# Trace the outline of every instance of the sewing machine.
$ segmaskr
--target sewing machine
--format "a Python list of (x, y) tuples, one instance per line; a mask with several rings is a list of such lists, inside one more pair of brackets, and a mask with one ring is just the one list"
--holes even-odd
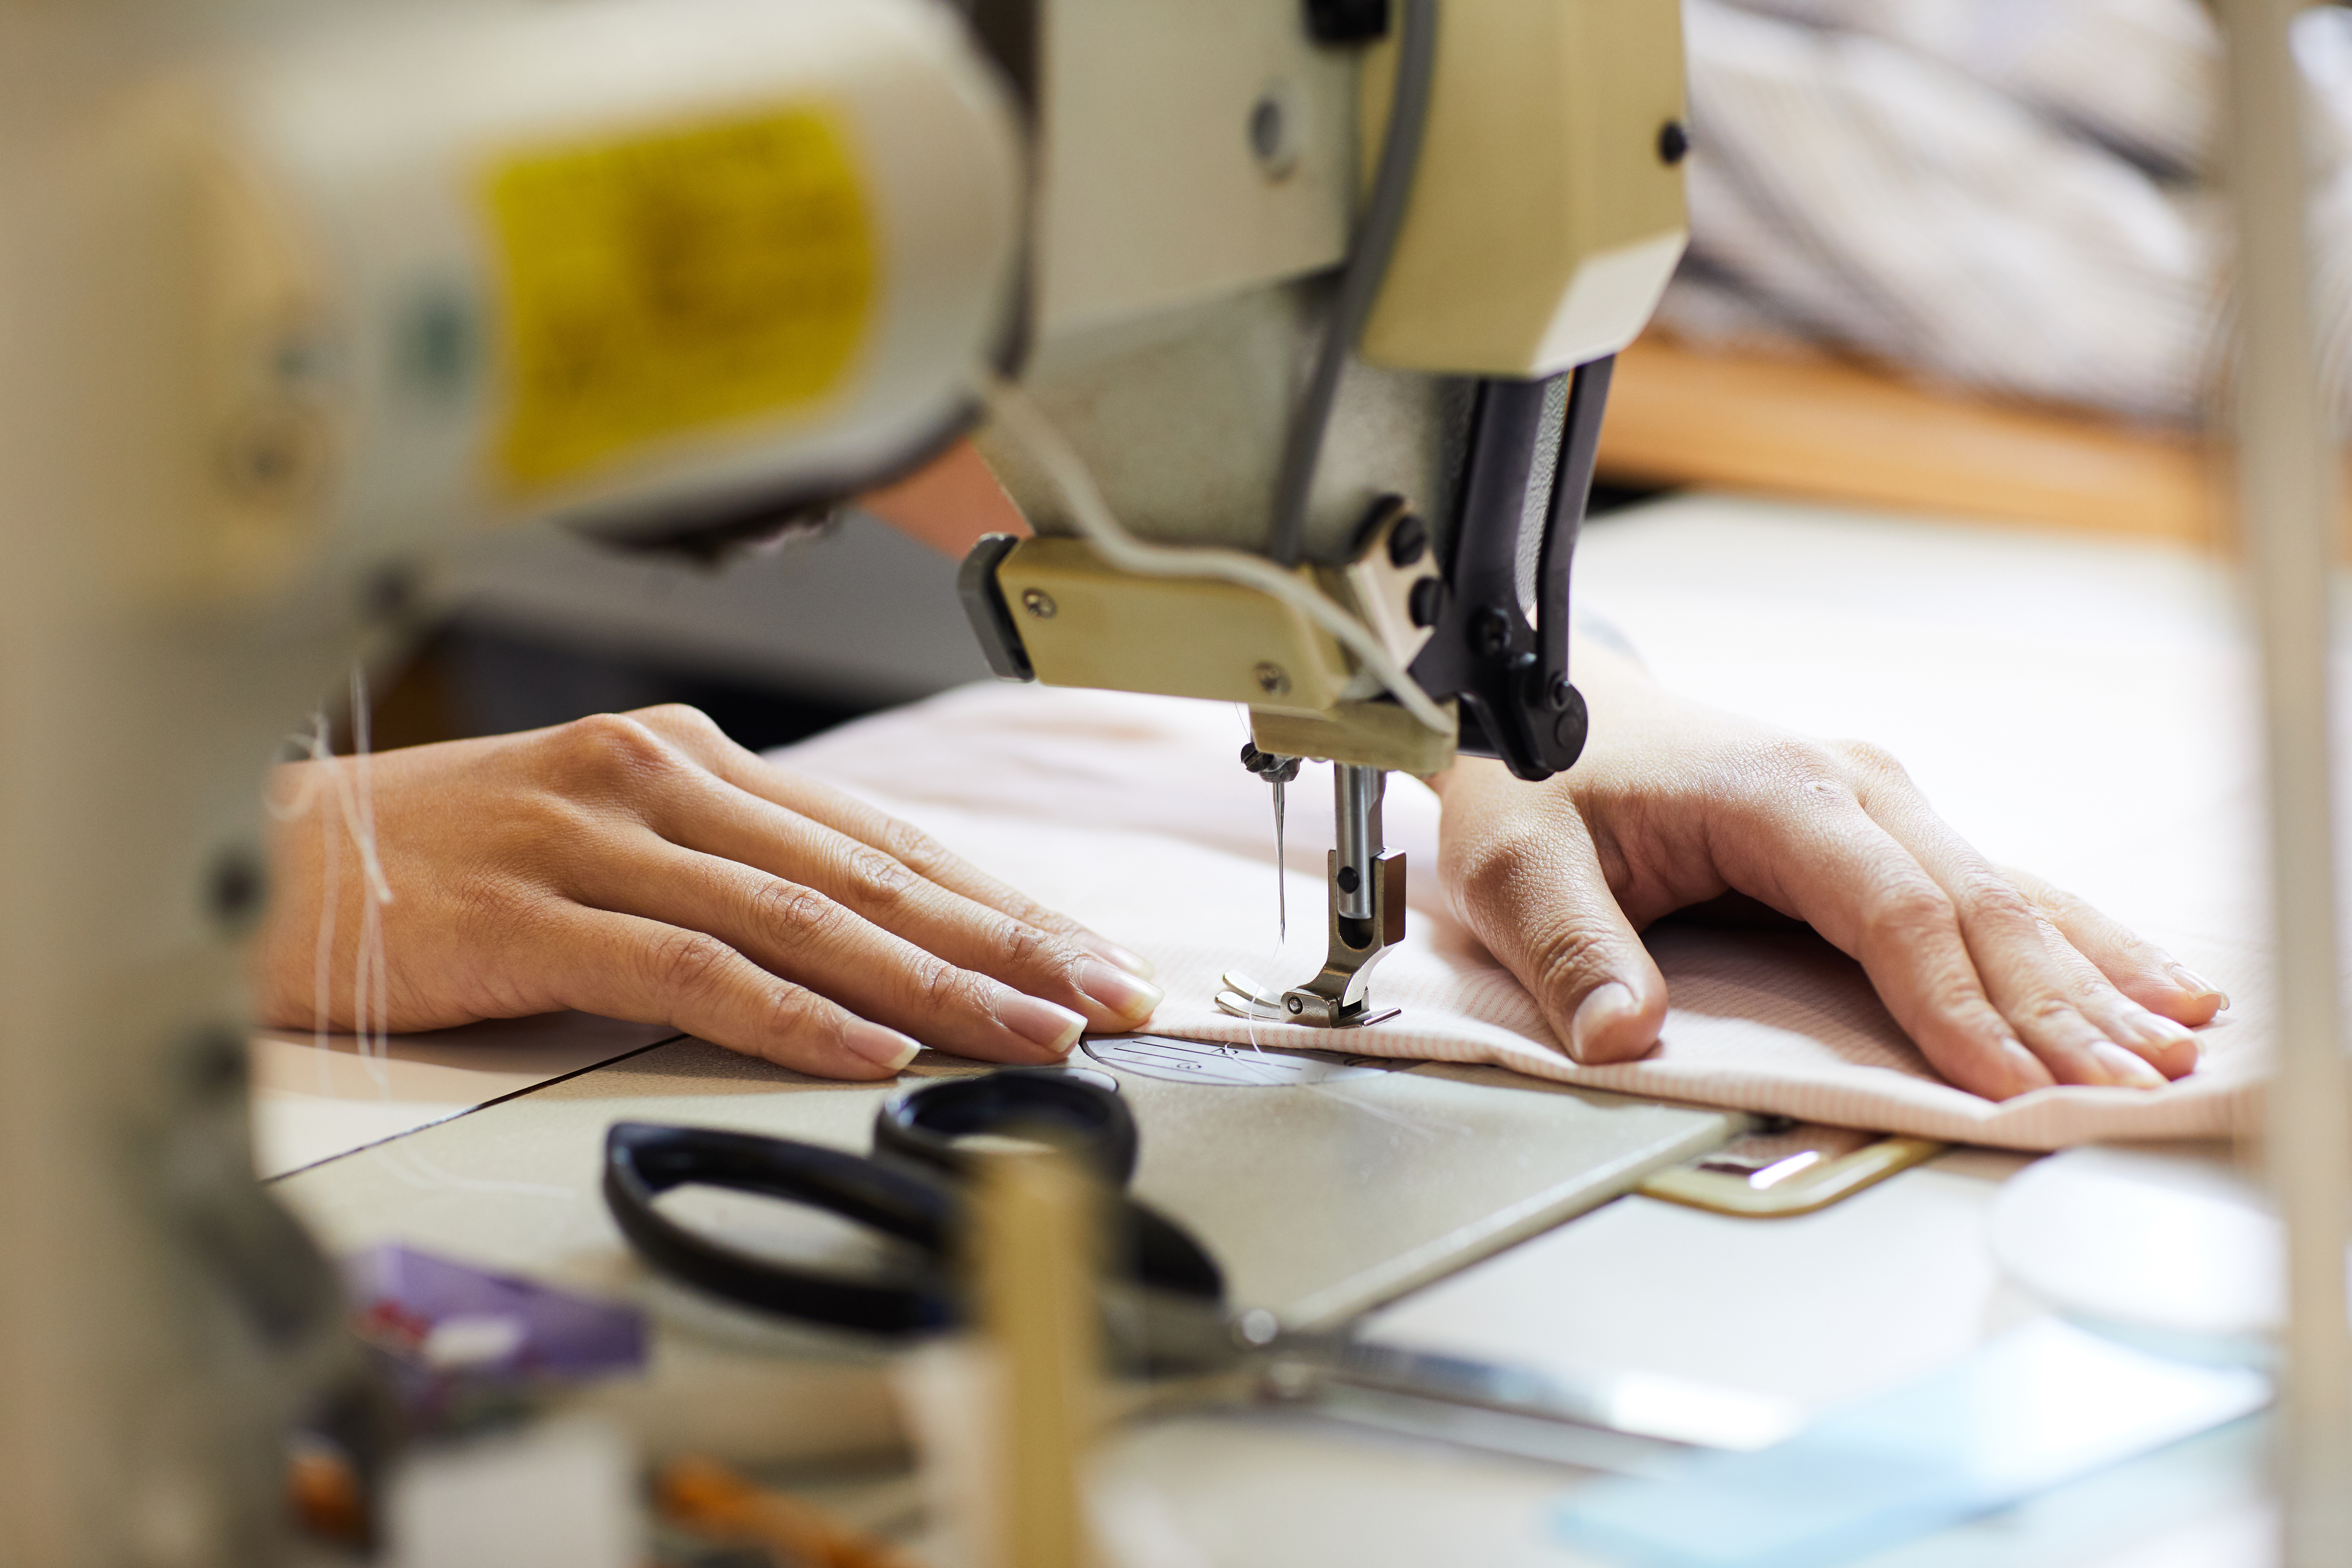
[(228, 0), (211, 6), (0, 9), (1, 457), (21, 513), (7, 584), (7, 1047), (0, 1053), (0, 1228), (13, 1247), (0, 1307), (0, 1556), (36, 1563), (257, 1563), (277, 1555), (278, 1435), (339, 1376), (334, 1287), (314, 1247), (250, 1181), (237, 945), (264, 901), (255, 773), (340, 669), (411, 633), (431, 564), (486, 529), (551, 518), (625, 543), (713, 553), (913, 468), (994, 406), (982, 440), (1040, 537), (987, 545), (969, 571), (974, 616), (1006, 674), (1247, 701), (1263, 752), (1340, 764), (1328, 964), (1278, 1005), (1307, 1022), (1362, 1022), (1365, 971), (1401, 928), (1402, 868), (1379, 841), (1381, 772), (1433, 772), (1466, 749), (1539, 777), (1575, 757), (1583, 719), (1566, 668), (1566, 576), (1612, 353), (1637, 331), (1681, 249), (1681, 90), (1675, 6), (1656, 0), (1407, 1), (980, 0), (966, 18), (923, 0), (597, 0), (567, 6), (311, 7)]
[(1167, 10), (1149, 24), (1071, 4), (1016, 47), (979, 19), (1028, 99), (1042, 163), (1024, 389), (1093, 481), (1074, 485), (1009, 418), (982, 426), (979, 444), (1039, 536), (983, 539), (965, 562), (961, 592), (976, 634), (999, 677), (1232, 701), (1248, 707), (1255, 745), (1244, 761), (1281, 789), (1301, 757), (1332, 762), (1338, 840), (1328, 863), (1327, 962), (1305, 984), (1270, 988), (1231, 975), (1220, 1004), (1241, 1015), (1338, 1028), (1379, 1021), (1366, 982), (1402, 931), (1405, 864), (1383, 850), (1380, 812), (1386, 771), (1434, 774), (1461, 752), (1503, 758), (1520, 778), (1545, 779), (1575, 761), (1587, 721), (1568, 669), (1569, 578), (1614, 354), (1643, 324), (1685, 243), (1678, 17), (1657, 5), (1307, 5), (1304, 32), (1284, 8), (1234, 3)]

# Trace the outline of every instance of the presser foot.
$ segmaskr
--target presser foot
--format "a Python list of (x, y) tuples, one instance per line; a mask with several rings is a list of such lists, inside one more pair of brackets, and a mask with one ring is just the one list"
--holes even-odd
[[(1402, 852), (1391, 852), (1372, 860), (1368, 919), (1341, 915), (1337, 898), (1329, 903), (1328, 956), (1323, 970), (1306, 984), (1278, 992), (1238, 972), (1227, 971), (1216, 1001), (1221, 1009), (1233, 1016), (1265, 1021), (1336, 1029), (1370, 1026), (1398, 1016), (1398, 1008), (1373, 1009), (1366, 992), (1370, 971), (1404, 937), (1405, 860)], [(1335, 884), (1339, 862), (1336, 851), (1331, 858)]]
[(1214, 999), (1220, 1008), (1230, 1015), (1264, 1021), (1336, 1028), (1366, 1027), (1399, 1016), (1401, 1009), (1393, 1007), (1374, 1010), (1360, 1000), (1352, 1011), (1344, 1011), (1336, 1018), (1331, 1016), (1328, 999), (1302, 988), (1279, 993), (1234, 970), (1223, 975), (1223, 987)]

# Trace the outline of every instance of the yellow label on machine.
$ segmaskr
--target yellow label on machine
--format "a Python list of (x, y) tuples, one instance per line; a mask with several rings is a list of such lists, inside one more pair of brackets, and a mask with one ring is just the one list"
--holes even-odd
[(815, 107), (793, 107), (745, 118), (519, 155), (492, 169), (485, 191), (499, 249), (501, 367), (509, 399), (496, 458), (507, 479), (526, 489), (561, 483), (645, 445), (808, 407), (841, 384), (866, 334), (877, 291), (872, 225), (846, 139), (832, 115)]

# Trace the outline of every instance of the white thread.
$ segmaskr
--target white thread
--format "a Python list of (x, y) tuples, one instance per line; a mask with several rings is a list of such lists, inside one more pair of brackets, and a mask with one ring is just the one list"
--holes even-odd
[(1065, 501), (1077, 528), (1114, 566), (1142, 575), (1206, 577), (1257, 589), (1297, 610), (1347, 647), (1417, 721), (1436, 733), (1453, 735), (1455, 723), (1402, 668), (1370, 629), (1299, 576), (1244, 552), (1214, 546), (1169, 546), (1139, 541), (1118, 521), (1082, 458), (1032, 399), (1013, 384), (991, 374), (981, 381), (977, 391), (992, 415), (1042, 468)]
[[(320, 824), (322, 862), (320, 914), (314, 950), (314, 1046), (320, 1052), (323, 1074), (331, 1007), (331, 973), (340, 899), (342, 816), (339, 799), (331, 791), (326, 798), (334, 805), (334, 818)], [(321, 712), (314, 717), (310, 771), (306, 773), (305, 800), (319, 794), (318, 780), (331, 776), (332, 766), (327, 719)]]
[[(330, 756), (320, 759), (333, 782), (343, 824), (357, 850), (364, 879), (362, 890), (362, 920), (352, 976), (352, 1018), (362, 1057), (377, 1065), (389, 1059), (388, 955), (385, 950), (383, 909), (394, 897), (381, 862), (373, 812), (368, 694), (363, 667), (354, 664), (350, 679), (353, 749), (349, 774)], [(380, 1088), (384, 1085), (381, 1066), (373, 1066)]]
[(320, 906), (313, 963), (313, 1045), (324, 1053), (331, 1021), (331, 973), (340, 914), (341, 844), (347, 835), (356, 848), (362, 876), (361, 928), (354, 955), (352, 1016), (359, 1053), (381, 1092), (388, 1091), (390, 1018), (388, 955), (383, 910), (394, 897), (383, 866), (373, 809), (372, 753), (366, 679), (363, 668), (355, 665), (350, 676), (354, 750), (347, 771), (332, 752), (330, 725), (323, 712), (314, 714), (310, 734), (293, 738), (310, 752), (310, 766), (292, 802), (264, 801), (276, 820), (291, 823), (312, 811), (322, 798), (333, 808), (320, 820), (321, 867)]
[(545, 1184), (466, 1176), (446, 1170), (415, 1149), (398, 1147), (394, 1140), (376, 1147), (391, 1173), (409, 1185), (428, 1190), (457, 1190), (489, 1194), (504, 1194), (572, 1201), (581, 1195), (572, 1188)]

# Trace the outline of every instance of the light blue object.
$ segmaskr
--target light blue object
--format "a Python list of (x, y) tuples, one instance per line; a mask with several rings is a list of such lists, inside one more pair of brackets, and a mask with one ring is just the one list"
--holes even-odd
[(2247, 1415), (2269, 1402), (2269, 1381), (2252, 1370), (2165, 1360), (2051, 1320), (2020, 1329), (1926, 1378), (1832, 1414), (1775, 1447), (1748, 1453), (1707, 1455), (1670, 1478), (1600, 1482), (1570, 1495), (1558, 1514), (1561, 1533), (1573, 1545), (1645, 1568), (1820, 1568), (2015, 1503), (2044, 1489)]

